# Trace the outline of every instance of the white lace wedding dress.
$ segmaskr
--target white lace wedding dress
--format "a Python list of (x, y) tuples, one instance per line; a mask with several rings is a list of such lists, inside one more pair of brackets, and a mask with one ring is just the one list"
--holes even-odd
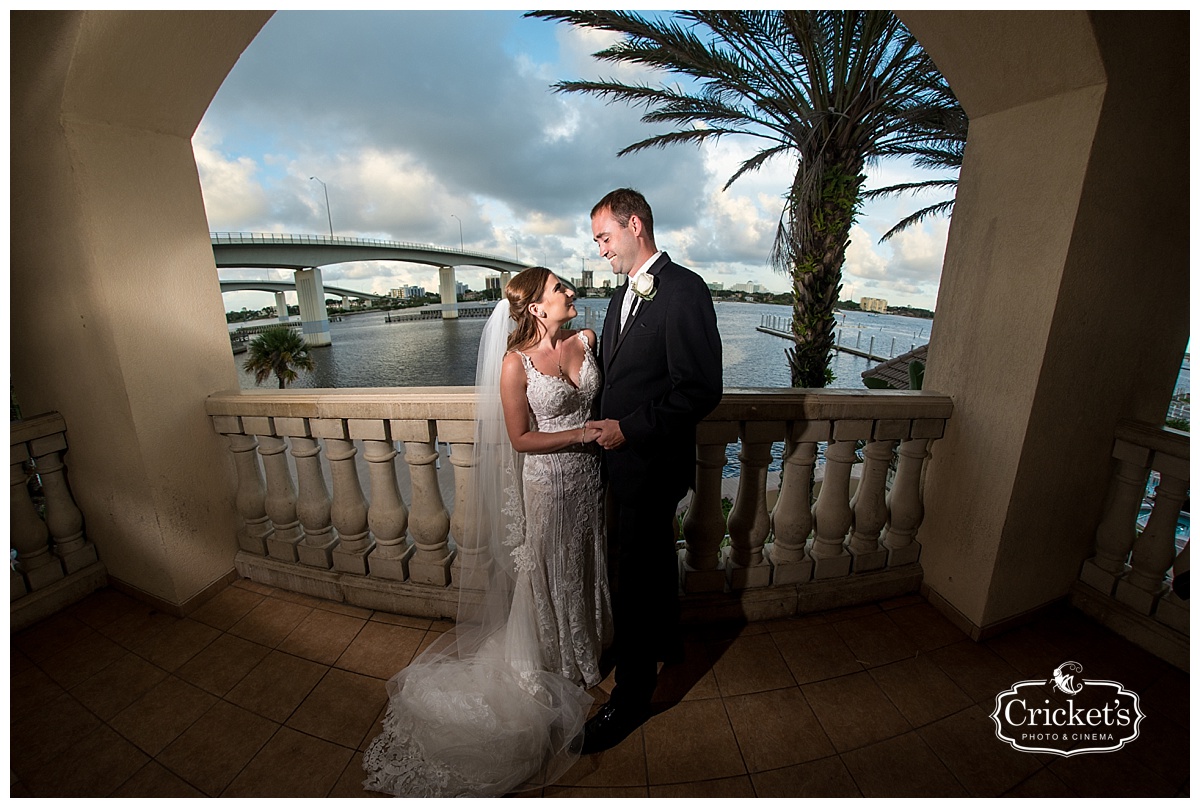
[[(492, 567), (510, 571), (508, 580), (493, 569), (480, 623), (459, 626), (388, 682), (389, 704), (381, 731), (364, 754), (365, 788), (401, 796), (497, 796), (554, 782), (575, 761), (583, 723), (592, 701), (584, 689), (600, 682), (599, 655), (611, 639), (612, 624), (605, 562), (602, 489), (595, 443), (556, 452), (516, 457), (511, 470), (522, 485), (504, 488), (505, 537), (492, 544), (494, 554), (510, 556)], [(599, 367), (586, 343), (578, 388), (564, 378), (541, 374), (523, 354), (532, 428), (543, 432), (580, 428), (587, 419), (600, 385)], [(499, 612), (504, 618), (500, 624), (487, 618)]]

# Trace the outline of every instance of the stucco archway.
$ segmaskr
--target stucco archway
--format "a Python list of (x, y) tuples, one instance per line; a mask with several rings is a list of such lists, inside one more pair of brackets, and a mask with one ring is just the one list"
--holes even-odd
[[(929, 474), (923, 560), (931, 597), (975, 634), (1064, 594), (1088, 549), (1103, 490), (1113, 425), (1119, 416), (1156, 421), (1165, 407), (1187, 338), (1187, 176), (1170, 159), (1131, 161), (1129, 155), (1168, 155), (1187, 162), (1187, 15), (1071, 12), (905, 12), (900, 15), (935, 58), (972, 116), (972, 133), (944, 268), (927, 385), (955, 397), (956, 412)], [(235, 385), (218, 288), (211, 281), (212, 251), (189, 138), (240, 53), (271, 15), (267, 12), (14, 12), (12, 16), (12, 382), (27, 412), (59, 409), (71, 429), (71, 472), (90, 529), (113, 576), (169, 605), (186, 606), (231, 573), (236, 522), (230, 461), (202, 410), (204, 396)], [(1113, 321), (1131, 325), (1114, 334)]]

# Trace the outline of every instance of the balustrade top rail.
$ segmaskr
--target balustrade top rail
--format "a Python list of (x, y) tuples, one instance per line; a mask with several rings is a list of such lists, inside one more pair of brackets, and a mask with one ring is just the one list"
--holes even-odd
[[(218, 392), (206, 398), (206, 412), (212, 416), (236, 416), (347, 419), (385, 419), (474, 420), (475, 388), (468, 386), (449, 387), (324, 389), (318, 390), (243, 390)], [(778, 388), (726, 388), (721, 402), (706, 421), (742, 421), (929, 420), (944, 421), (951, 416), (953, 409), (951, 397), (929, 391), (856, 390), (782, 390)]]
[(460, 256), (471, 256), (513, 263), (509, 258), (497, 255), (438, 246), (427, 244), (371, 239), (329, 236), (284, 234), (276, 233), (209, 232), (212, 244), (286, 244), (366, 247), (377, 247), (393, 249), (411, 249)]
[(29, 442), (52, 435), (65, 432), (66, 426), (64, 418), (58, 412), (51, 412), (27, 418), (10, 424), (10, 445), (16, 445)]
[(1117, 425), (1115, 432), (1116, 439), (1147, 448), (1157, 453), (1171, 456), (1190, 462), (1190, 436), (1186, 433), (1167, 427), (1158, 427), (1131, 420), (1120, 420)]

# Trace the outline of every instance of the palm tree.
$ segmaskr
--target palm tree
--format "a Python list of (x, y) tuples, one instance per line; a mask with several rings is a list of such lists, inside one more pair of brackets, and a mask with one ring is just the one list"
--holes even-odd
[(538, 11), (529, 15), (624, 35), (620, 42), (593, 55), (600, 60), (657, 68), (683, 76), (693, 89), (604, 81), (562, 81), (553, 86), (559, 92), (578, 92), (645, 107), (642, 121), (678, 127), (623, 148), (620, 155), (672, 144), (698, 144), (730, 135), (747, 135), (765, 142), (761, 150), (742, 163), (724, 187), (776, 157), (787, 156), (797, 161), (770, 256), (771, 265), (793, 281), (795, 346), (787, 352), (794, 387), (823, 387), (833, 378), (828, 364), (834, 341), (834, 318), (848, 238), (863, 198), (864, 167), (868, 160), (916, 146), (929, 138), (923, 127), (937, 70), (917, 42), (892, 13), (876, 11), (679, 11), (652, 20), (626, 11)]
[(954, 176), (894, 185), (866, 191), (863, 196), (864, 201), (936, 188), (952, 190), (951, 198), (925, 207), (905, 217), (879, 239), (881, 243), (899, 232), (932, 216), (953, 214), (958, 173), (961, 169), (968, 131), (968, 118), (944, 78), (939, 74), (930, 90), (928, 117), (917, 124), (929, 135), (927, 142), (910, 145), (905, 144), (889, 150), (885, 154), (911, 158), (914, 165), (927, 169), (951, 171)]
[(315, 369), (315, 363), (302, 336), (292, 328), (281, 325), (266, 329), (252, 340), (248, 348), (248, 357), (243, 366), (245, 370), (254, 372), (256, 384), (262, 384), (272, 373), (277, 377), (279, 389), (285, 389), (288, 383), (298, 379), (297, 369), (309, 372)]

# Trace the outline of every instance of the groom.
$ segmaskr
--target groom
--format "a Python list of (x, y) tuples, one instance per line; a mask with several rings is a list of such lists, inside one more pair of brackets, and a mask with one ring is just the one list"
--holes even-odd
[(591, 211), (593, 238), (615, 273), (630, 278), (610, 299), (599, 349), (604, 378), (598, 404), (599, 419), (587, 424), (599, 428), (611, 504), (609, 515), (610, 552), (616, 550), (614, 605), (616, 652), (616, 685), (609, 700), (585, 726), (582, 753), (589, 754), (613, 747), (646, 720), (657, 680), (657, 661), (680, 658), (678, 572), (674, 525), (676, 508), (694, 481), (696, 424), (717, 406), (723, 392), (721, 346), (711, 294), (703, 280), (656, 249), (651, 208), (639, 191), (619, 188), (605, 196)]

